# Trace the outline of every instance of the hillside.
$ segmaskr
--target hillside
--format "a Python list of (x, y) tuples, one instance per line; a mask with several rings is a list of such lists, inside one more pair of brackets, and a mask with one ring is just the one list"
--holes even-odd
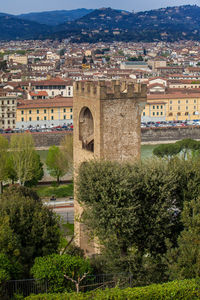
[[(77, 18), (79, 13), (86, 13), (86, 9), (74, 10), (70, 17), (65, 14), (66, 11), (46, 12), (34, 14), (28, 14), (30, 20), (23, 20), (18, 17), (4, 14), (0, 14), (0, 40), (21, 39), (42, 39), (46, 38), (55, 39), (71, 38), (71, 42), (95, 42), (102, 41), (106, 42), (119, 41), (132, 41), (137, 42), (142, 41), (146, 42), (163, 41), (171, 42), (181, 40), (200, 40), (200, 7), (193, 5), (187, 5), (178, 7), (169, 7), (160, 9), (135, 13), (120, 10), (116, 10), (109, 8), (105, 8), (94, 10), (78, 19), (72, 21), (68, 18)], [(34, 17), (40, 22), (45, 22), (43, 25), (35, 22), (29, 21)], [(59, 22), (63, 22), (62, 24), (51, 26), (45, 24), (56, 24)]]
[(21, 19), (32, 21), (42, 24), (45, 24), (51, 26), (55, 26), (66, 22), (75, 20), (80, 18), (92, 12), (94, 10), (90, 9), (80, 8), (82, 9), (68, 10), (64, 10), (50, 11), (30, 13), (18, 15), (17, 17)]
[(0, 40), (15, 40), (20, 39), (18, 40), (27, 39), (32, 39), (41, 38), (45, 35), (50, 33), (52, 29), (49, 27), (45, 25), (38, 24), (38, 23), (25, 20), (19, 19), (11, 15), (4, 15), (0, 14)]
[(117, 40), (122, 41), (144, 41), (149, 42), (161, 40), (168, 41), (175, 41), (181, 39), (189, 39), (200, 40), (200, 7), (187, 5), (188, 6), (172, 7), (136, 13), (114, 10), (110, 8), (96, 10), (85, 16), (73, 22), (60, 26), (61, 32), (57, 32), (56, 35), (61, 37), (65, 35), (69, 36), (70, 30), (73, 34), (73, 41), (91, 41), (95, 42), (100, 40), (105, 41)]

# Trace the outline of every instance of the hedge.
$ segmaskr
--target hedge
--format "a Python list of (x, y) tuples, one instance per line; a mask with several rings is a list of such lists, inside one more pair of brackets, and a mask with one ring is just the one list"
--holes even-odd
[(31, 295), (25, 298), (25, 300), (83, 300), (81, 299), (88, 300), (93, 299), (98, 300), (103, 299), (112, 300), (116, 300), (120, 299), (125, 300), (159, 300), (187, 300), (200, 299), (200, 278), (195, 279), (178, 281), (174, 281), (162, 284), (154, 284), (149, 286), (121, 289), (117, 287), (112, 289), (99, 290), (93, 291), (86, 293), (80, 293), (78, 294), (74, 293), (52, 294), (47, 294)]

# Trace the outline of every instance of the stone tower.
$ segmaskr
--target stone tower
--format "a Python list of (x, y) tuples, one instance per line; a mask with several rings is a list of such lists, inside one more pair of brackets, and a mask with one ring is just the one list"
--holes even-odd
[(74, 205), (75, 213), (75, 239), (78, 246), (84, 249), (85, 253), (89, 255), (97, 252), (96, 243), (89, 241), (84, 225), (77, 221), (83, 211), (76, 200), (76, 178), (79, 165), (83, 162), (94, 158), (121, 161), (132, 161), (140, 158), (141, 130), (141, 113), (146, 103), (146, 85), (136, 84), (116, 81), (112, 81), (109, 87), (109, 82), (102, 81), (96, 82), (74, 82), (74, 89), (73, 112), (74, 134), (74, 163), (75, 201)]

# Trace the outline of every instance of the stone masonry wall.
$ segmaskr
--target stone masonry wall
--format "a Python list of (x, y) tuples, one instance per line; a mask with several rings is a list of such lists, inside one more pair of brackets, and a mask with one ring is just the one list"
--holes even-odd
[[(200, 126), (198, 127), (194, 127), (190, 126), (192, 127), (183, 127), (179, 128), (175, 127), (167, 128), (142, 128), (141, 132), (141, 136), (142, 142), (148, 142), (146, 143), (156, 142), (160, 142), (160, 143), (168, 141), (173, 141), (180, 140), (186, 138), (196, 139), (200, 139)], [(54, 132), (36, 132), (32, 133), (35, 142), (35, 146), (38, 147), (49, 147), (53, 145), (60, 145), (60, 143), (63, 138), (66, 134), (72, 134), (72, 132), (64, 131), (56, 131)], [(3, 134), (6, 138), (10, 139), (11, 134)]]

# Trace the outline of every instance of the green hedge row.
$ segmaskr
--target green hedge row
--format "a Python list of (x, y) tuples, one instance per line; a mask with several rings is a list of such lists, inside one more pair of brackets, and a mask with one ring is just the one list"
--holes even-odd
[(148, 286), (144, 287), (140, 287), (121, 289), (117, 288), (102, 290), (98, 290), (86, 293), (81, 293), (77, 294), (73, 293), (53, 294), (47, 294), (33, 295), (24, 299), (27, 300), (83, 300), (81, 299), (88, 300), (93, 299), (98, 300), (102, 299), (113, 300), (132, 300), (130, 299), (137, 300), (172, 300), (178, 300), (182, 299), (187, 300), (200, 299), (200, 278), (196, 279), (177, 281), (175, 281), (162, 284), (155, 284)]

